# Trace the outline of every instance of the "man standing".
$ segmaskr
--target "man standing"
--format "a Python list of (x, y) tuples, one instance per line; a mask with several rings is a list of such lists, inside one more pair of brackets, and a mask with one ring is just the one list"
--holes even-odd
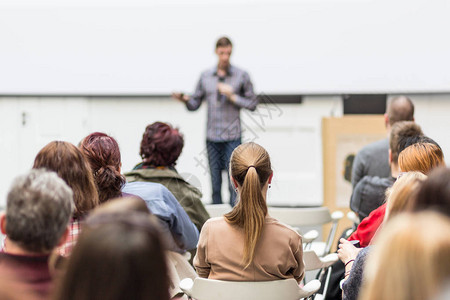
[[(230, 58), (232, 51), (232, 42), (226, 37), (222, 37), (217, 41), (215, 52), (218, 57), (218, 62), (217, 66), (202, 73), (199, 81), (193, 95), (189, 96), (182, 93), (173, 93), (172, 97), (185, 103), (188, 110), (193, 111), (199, 108), (204, 99), (208, 104), (207, 127), (207, 149), (213, 192), (212, 198), (214, 204), (218, 204), (222, 203), (221, 191), (222, 177), (222, 170), (227, 170), (231, 153), (241, 142), (241, 136), (240, 109), (244, 108), (254, 111), (258, 103), (257, 97), (254, 93), (252, 83), (249, 77), (248, 73), (230, 64)], [(236, 194), (230, 181), (229, 180), (230, 200), (230, 204), (233, 206), (235, 202)]]
[[(366, 146), (359, 151), (355, 158), (352, 169), (352, 185), (354, 190), (359, 181), (366, 175), (373, 176), (377, 176), (383, 178), (391, 177), (391, 170), (389, 162), (389, 140), (388, 138), (372, 143)], [(405, 96), (400, 96), (395, 98), (390, 99), (387, 103), (386, 113), (384, 115), (386, 129), (389, 136), (393, 124), (400, 121), (414, 121), (414, 106), (411, 100)]]
[[(56, 173), (45, 171), (41, 169), (36, 169), (15, 179), (9, 192), (7, 198), (6, 214), (0, 215), (0, 222), (1, 232), (6, 235), (3, 248), (0, 254), (0, 275), (13, 281), (14, 288), (21, 293), (29, 292), (33, 295), (32, 299), (48, 299), (52, 289), (53, 282), (48, 263), (51, 252), (59, 245), (63, 244), (68, 233), (68, 226), (73, 210), (73, 192), (62, 179), (58, 177)], [(29, 296), (21, 298), (31, 299)]]

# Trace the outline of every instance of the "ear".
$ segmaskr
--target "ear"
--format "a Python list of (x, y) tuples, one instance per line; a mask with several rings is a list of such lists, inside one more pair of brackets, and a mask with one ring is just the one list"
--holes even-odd
[(387, 113), (385, 113), (384, 116), (385, 127), (388, 128), (389, 124), (389, 118)]
[(268, 183), (271, 184), (273, 177), (273, 172), (272, 172), (268, 179)]
[(0, 229), (2, 234), (6, 235), (6, 215), (3, 211), (0, 215)]
[(58, 243), (57, 247), (59, 247), (63, 245), (66, 241), (69, 235), (70, 231), (69, 226), (71, 225), (68, 225), (65, 230)]
[(389, 150), (389, 162), (391, 165), (392, 161), (392, 152), (390, 148)]

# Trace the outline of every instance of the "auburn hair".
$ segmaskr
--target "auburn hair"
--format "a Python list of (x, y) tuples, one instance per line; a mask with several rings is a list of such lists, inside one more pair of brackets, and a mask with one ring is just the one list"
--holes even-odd
[(272, 171), (270, 159), (269, 155), (265, 149), (256, 143), (250, 142), (239, 146), (234, 150), (231, 156), (229, 170), (232, 177), (241, 187), (239, 196), (239, 200), (231, 212), (225, 215), (225, 219), (228, 223), (242, 228), (244, 232), (244, 247), (243, 260), (246, 269), (250, 265), (253, 259), (256, 245), (260, 237), (264, 224), (264, 220), (268, 210), (265, 198), (262, 193), (262, 189), (271, 175)]
[(184, 145), (184, 140), (182, 135), (177, 128), (174, 128), (169, 124), (161, 122), (156, 122), (147, 126), (143, 135), (140, 147), (140, 156), (142, 157), (144, 165), (157, 167), (158, 166), (172, 167), (176, 165), (176, 161), (180, 155)]
[(113, 138), (104, 133), (94, 132), (83, 139), (80, 144), (79, 147), (87, 158), (91, 168), (95, 182), (98, 189), (100, 203), (103, 203), (110, 199), (120, 197), (121, 195), (121, 190), (126, 181), (125, 177), (120, 173), (121, 161), (121, 155), (117, 141)]
[(53, 141), (40, 150), (35, 159), (33, 168), (44, 168), (48, 170), (56, 172), (69, 186), (72, 190), (75, 207), (75, 211), (73, 215), (73, 219), (78, 219), (94, 208), (99, 204), (99, 200), (97, 191), (91, 170), (87, 160), (81, 151), (71, 143), (62, 141)]
[(405, 149), (400, 153), (398, 161), (400, 169), (404, 172), (413, 171), (417, 171), (421, 172), (426, 175), (434, 168), (444, 165), (444, 158), (443, 153), (440, 147), (434, 144), (428, 143), (417, 143), (410, 146)]

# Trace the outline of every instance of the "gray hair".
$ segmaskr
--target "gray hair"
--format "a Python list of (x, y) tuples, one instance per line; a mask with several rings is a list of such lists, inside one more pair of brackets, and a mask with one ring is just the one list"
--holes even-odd
[(70, 188), (56, 173), (47, 171), (43, 169), (34, 169), (25, 174), (20, 176), (15, 179), (9, 192), (7, 197), (6, 218), (5, 230), (9, 239), (17, 244), (24, 249), (32, 252), (41, 253), (50, 251), (56, 247), (70, 220), (74, 206), (73, 201), (73, 194)]

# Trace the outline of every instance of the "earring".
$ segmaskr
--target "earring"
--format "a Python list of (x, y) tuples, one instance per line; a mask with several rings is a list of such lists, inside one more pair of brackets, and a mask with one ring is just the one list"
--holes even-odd
[(271, 188), (271, 184), (269, 184), (268, 186), (269, 190)]
[(238, 188), (236, 186), (235, 189), (234, 189), (236, 193), (238, 192)]

